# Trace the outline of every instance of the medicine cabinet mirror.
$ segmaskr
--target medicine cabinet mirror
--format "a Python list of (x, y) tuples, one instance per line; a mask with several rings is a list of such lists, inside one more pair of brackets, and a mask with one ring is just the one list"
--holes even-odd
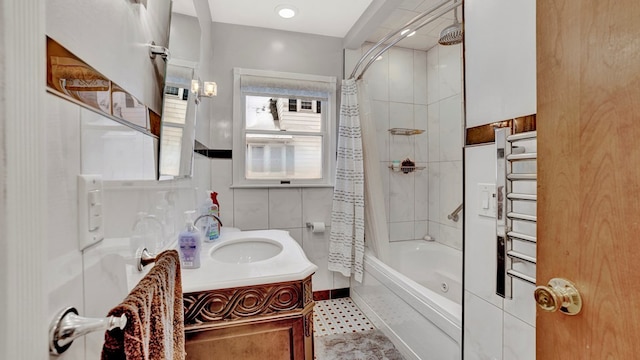
[(195, 138), (195, 131), (197, 107), (196, 98), (190, 91), (191, 82), (195, 76), (193, 68), (184, 63), (171, 63), (167, 65), (162, 111), (162, 120), (160, 136), (159, 179), (162, 180), (179, 178), (191, 176)]

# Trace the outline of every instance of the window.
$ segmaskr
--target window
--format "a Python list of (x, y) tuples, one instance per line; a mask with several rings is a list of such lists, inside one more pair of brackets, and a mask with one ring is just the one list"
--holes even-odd
[(335, 116), (336, 77), (330, 77), (236, 68), (234, 72), (234, 98), (233, 187), (329, 186), (332, 184), (335, 160)]

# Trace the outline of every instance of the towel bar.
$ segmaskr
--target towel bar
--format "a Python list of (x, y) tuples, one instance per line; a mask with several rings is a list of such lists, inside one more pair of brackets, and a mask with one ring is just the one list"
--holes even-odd
[(137, 265), (138, 272), (139, 271), (143, 271), (144, 267), (156, 261), (156, 256), (152, 255), (147, 249), (148, 248), (139, 248), (136, 253)]
[(127, 319), (125, 315), (118, 317), (112, 316), (105, 318), (87, 318), (78, 316), (78, 312), (73, 306), (60, 310), (51, 323), (49, 329), (49, 350), (52, 355), (60, 355), (70, 347), (74, 340), (89, 333), (97, 331), (109, 331), (116, 328), (124, 329), (127, 323)]

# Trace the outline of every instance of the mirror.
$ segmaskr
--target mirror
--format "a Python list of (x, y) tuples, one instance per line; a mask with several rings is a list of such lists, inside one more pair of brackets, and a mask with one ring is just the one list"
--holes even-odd
[(154, 66), (162, 65), (158, 74), (164, 72), (164, 76), (154, 78), (157, 82), (165, 81), (157, 87), (163, 88), (161, 115), (130, 93), (128, 89), (114, 82), (52, 38), (47, 36), (47, 91), (81, 106), (81, 139), (83, 150), (81, 165), (83, 173), (103, 174), (103, 180), (159, 180), (191, 177), (195, 141), (196, 99), (191, 93), (191, 80), (196, 78), (196, 71), (200, 57), (200, 26), (197, 18), (172, 14), (170, 28), (170, 43), (175, 44), (170, 50), (174, 60), (165, 63), (161, 60), (155, 61)]
[(159, 180), (165, 180), (191, 176), (195, 138), (195, 130), (197, 106), (196, 97), (190, 92), (191, 82), (195, 77), (194, 69), (183, 62), (171, 61), (167, 65), (164, 89), (160, 138)]

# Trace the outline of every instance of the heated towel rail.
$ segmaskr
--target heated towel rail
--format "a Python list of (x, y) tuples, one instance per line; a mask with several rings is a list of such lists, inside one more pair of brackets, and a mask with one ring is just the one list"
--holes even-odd
[[(500, 128), (495, 130), (495, 134), (497, 153), (496, 199), (497, 203), (496, 220), (497, 254), (496, 285), (496, 294), (507, 299), (512, 299), (513, 278), (534, 285), (536, 284), (535, 271), (524, 271), (528, 267), (535, 266), (536, 262), (535, 251), (536, 238), (535, 226), (537, 219), (535, 213), (537, 173), (535, 169), (537, 160), (537, 152), (530, 150), (536, 146), (519, 146), (517, 145), (535, 143), (537, 135), (535, 131), (510, 135), (510, 128)], [(526, 265), (515, 270), (514, 266), (519, 263)]]

